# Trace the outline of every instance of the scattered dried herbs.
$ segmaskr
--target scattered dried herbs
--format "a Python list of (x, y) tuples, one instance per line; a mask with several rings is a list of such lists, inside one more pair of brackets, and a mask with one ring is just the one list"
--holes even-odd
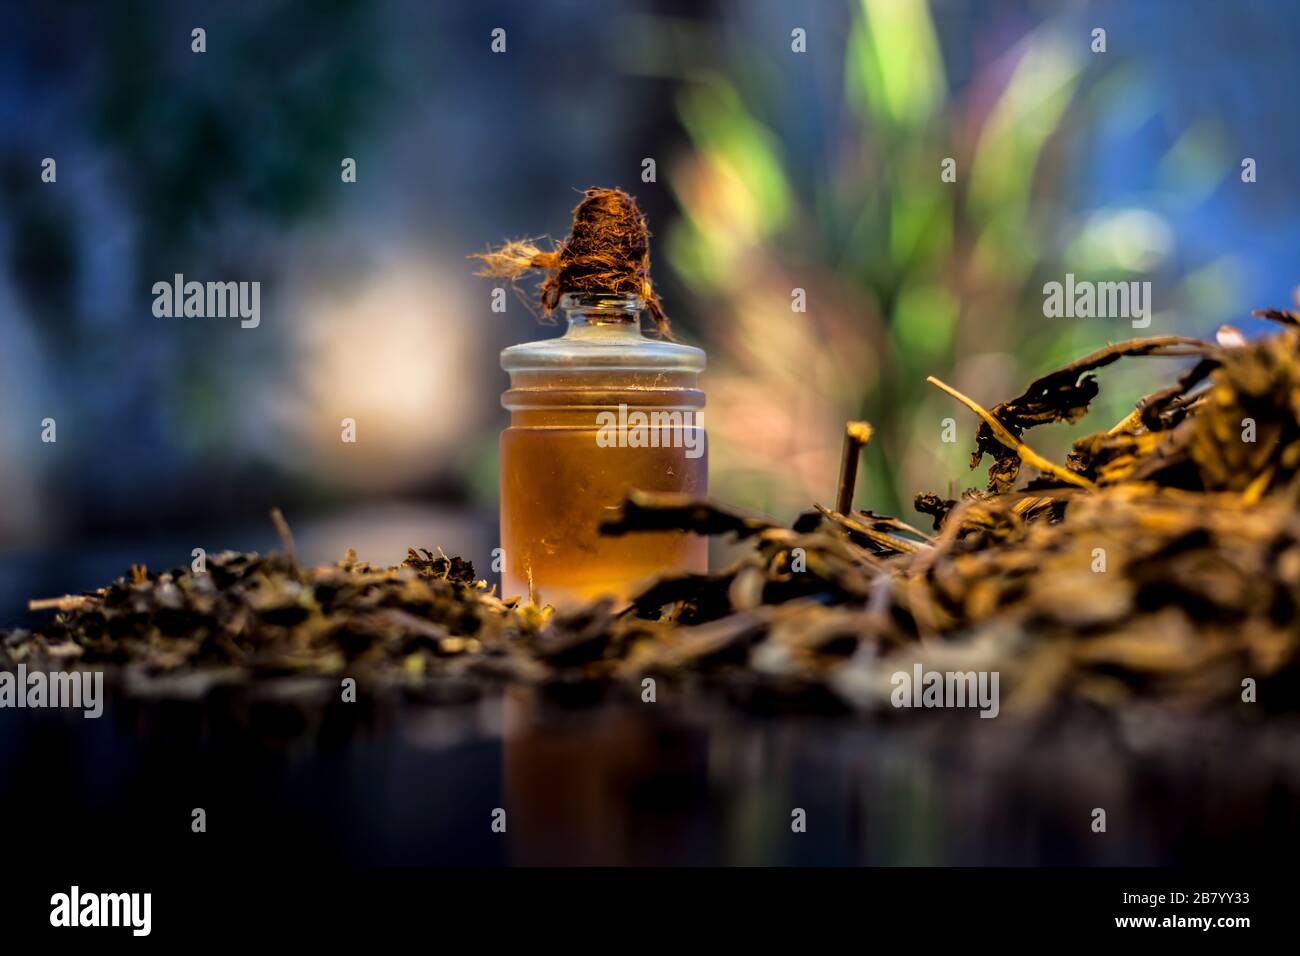
[[(933, 518), (933, 534), (870, 511), (809, 510), (789, 528), (709, 502), (632, 492), (606, 534), (680, 529), (744, 540), (751, 548), (739, 561), (714, 573), (665, 575), (620, 609), (607, 601), (560, 613), (498, 598), (461, 558), (413, 550), (398, 568), (373, 568), (350, 554), (337, 565), (299, 569), (286, 528), (285, 554), (217, 554), (203, 574), (181, 569), (154, 575), (142, 568), (91, 594), (32, 603), (58, 613), (35, 633), (12, 631), (0, 639), (0, 665), (122, 665), (149, 676), (225, 666), (244, 674), (396, 675), (409, 682), (456, 676), (475, 680), (639, 682), (645, 677), (696, 678), (729, 687), (764, 688), (774, 699), (804, 699), (815, 690), (851, 707), (889, 712), (890, 675), (920, 662), (928, 669), (1000, 672), (1004, 712), (1042, 715), (1069, 701), (1114, 708), (1141, 698), (1193, 709), (1240, 706), (1243, 680), (1255, 680), (1261, 710), (1300, 708), (1300, 330), (1291, 313), (1264, 313), (1285, 327), (1251, 343), (1227, 334), (1216, 344), (1169, 336), (1111, 346), (1036, 380), (1021, 396), (988, 409), (935, 381), (982, 418), (972, 465), (985, 453), (995, 457), (988, 491), (969, 490), (956, 499), (918, 494), (915, 507)], [(1164, 354), (1196, 357), (1197, 363), (1174, 384), (1150, 394), (1116, 426), (1078, 440), (1064, 466), (1049, 462), (1024, 443), (1034, 425), (1081, 418), (1098, 391), (1092, 371), (1122, 358)], [(851, 468), (845, 460), (838, 500), (852, 500)], [(852, 431), (846, 454), (855, 458), (870, 431)], [(1022, 488), (1012, 488), (1026, 462), (1039, 471)]]

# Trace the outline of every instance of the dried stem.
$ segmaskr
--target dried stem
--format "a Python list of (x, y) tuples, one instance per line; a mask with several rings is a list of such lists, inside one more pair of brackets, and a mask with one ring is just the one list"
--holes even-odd
[(922, 550), (926, 545), (882, 532), (870, 527), (848, 514), (832, 512), (820, 505), (814, 505), (815, 509), (829, 520), (852, 532), (868, 539), (880, 546), (898, 553), (909, 554)]
[(296, 576), (300, 576), (295, 542), (287, 521), (278, 507), (271, 510), (271, 519), (275, 527), (283, 548), (288, 558)]
[(84, 609), (94, 600), (91, 596), (83, 595), (66, 595), (61, 597), (29, 600), (28, 605), (29, 611), (35, 611), (56, 610), (60, 612), (69, 612)]
[(839, 484), (836, 502), (836, 512), (847, 515), (851, 510), (855, 489), (860, 456), (862, 450), (871, 439), (872, 429), (869, 423), (860, 421), (846, 422)]

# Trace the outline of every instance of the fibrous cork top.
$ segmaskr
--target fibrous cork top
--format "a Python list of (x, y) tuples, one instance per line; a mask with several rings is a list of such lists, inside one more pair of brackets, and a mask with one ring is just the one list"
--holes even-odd
[(565, 294), (598, 294), (638, 296), (644, 301), (659, 334), (671, 338), (669, 322), (650, 280), (649, 230), (633, 196), (620, 189), (592, 187), (585, 191), (584, 198), (574, 209), (570, 237), (544, 252), (531, 240), (509, 241), (500, 247), (472, 256), (486, 264), (476, 275), (515, 281), (531, 270), (542, 270), (545, 275), (538, 293), (543, 312), (549, 317)]

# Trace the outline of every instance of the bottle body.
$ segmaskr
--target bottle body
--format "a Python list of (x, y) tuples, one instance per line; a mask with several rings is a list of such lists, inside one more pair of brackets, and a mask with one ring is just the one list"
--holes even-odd
[(633, 303), (585, 300), (568, 302), (570, 330), (561, 338), (505, 350), (502, 363), (511, 373), (511, 387), (502, 398), (512, 417), (500, 440), (502, 593), (559, 605), (608, 595), (623, 600), (654, 576), (673, 571), (706, 571), (707, 540), (681, 532), (649, 532), (614, 537), (600, 534), (600, 524), (615, 516), (629, 489), (699, 496), (707, 494), (707, 448), (703, 417), (704, 396), (697, 386), (704, 355), (700, 350), (644, 338), (629, 316)]

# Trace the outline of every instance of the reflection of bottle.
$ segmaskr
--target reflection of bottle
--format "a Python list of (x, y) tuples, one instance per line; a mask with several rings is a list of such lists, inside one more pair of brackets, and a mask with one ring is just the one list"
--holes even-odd
[(568, 330), (562, 337), (505, 348), (500, 359), (512, 382), (501, 403), (511, 412), (511, 425), (501, 436), (501, 540), (505, 555), (502, 596), (535, 594), (536, 600), (554, 603), (605, 595), (626, 598), (637, 583), (665, 571), (706, 570), (706, 541), (679, 531), (602, 537), (597, 526), (614, 515), (629, 489), (704, 495), (707, 489), (707, 456), (702, 411), (704, 396), (697, 386), (706, 358), (699, 348), (643, 337), (640, 327), (641, 298), (608, 294), (564, 295), (560, 303), (568, 318)]
[(658, 720), (651, 707), (615, 704), (566, 714), (546, 707), (534, 688), (516, 687), (506, 690), (502, 703), (505, 732), (502, 747), (503, 807), (508, 813), (509, 862), (513, 865), (569, 866), (662, 865), (709, 862), (717, 852), (700, 828), (702, 781), (709, 779), (710, 736), (688, 725)]

